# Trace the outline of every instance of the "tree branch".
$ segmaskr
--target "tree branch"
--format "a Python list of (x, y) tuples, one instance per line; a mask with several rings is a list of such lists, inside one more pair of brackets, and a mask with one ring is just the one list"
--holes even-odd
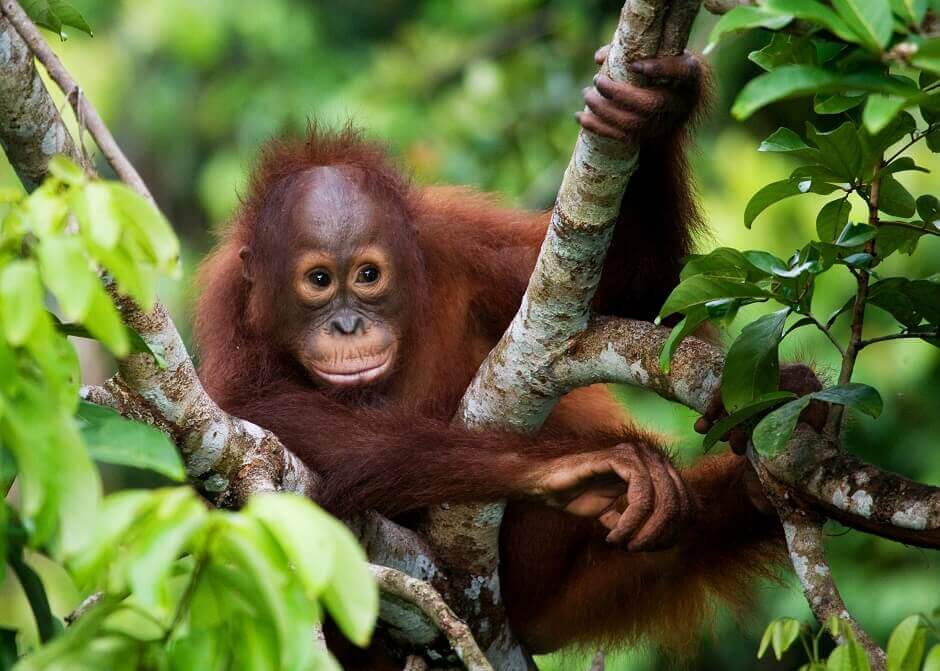
[(415, 579), (403, 572), (383, 566), (371, 565), (370, 568), (383, 592), (403, 599), (418, 606), (421, 610), (447, 638), (453, 650), (469, 671), (492, 671), (492, 667), (478, 646), (467, 624), (457, 617), (438, 592), (427, 582)]

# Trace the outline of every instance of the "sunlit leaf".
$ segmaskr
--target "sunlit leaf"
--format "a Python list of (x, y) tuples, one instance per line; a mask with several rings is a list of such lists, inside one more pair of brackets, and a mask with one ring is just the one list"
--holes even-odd
[(779, 378), (779, 367), (778, 348), (785, 322), (790, 313), (790, 309), (786, 308), (761, 317), (743, 328), (741, 333), (728, 350), (722, 376), (721, 391), (723, 403), (729, 411), (735, 412), (755, 402), (765, 395), (777, 389)]
[(768, 184), (755, 193), (746, 205), (744, 218), (745, 225), (749, 228), (760, 213), (772, 205), (784, 199), (805, 193), (828, 194), (838, 189), (838, 187), (830, 184), (808, 180), (801, 181), (788, 179)]
[(140, 422), (126, 419), (112, 409), (86, 402), (80, 402), (78, 414), (82, 435), (93, 459), (101, 462), (124, 465), (153, 471), (177, 481), (185, 479), (185, 470), (177, 448), (163, 432)]
[(888, 671), (919, 671), (924, 654), (926, 642), (926, 631), (920, 615), (911, 615), (903, 620), (893, 631), (888, 641), (886, 651), (888, 660), (887, 665)]
[(745, 5), (738, 5), (723, 15), (715, 25), (709, 37), (709, 42), (704, 53), (710, 52), (723, 35), (752, 28), (761, 27), (773, 30), (781, 28), (791, 21), (793, 17), (777, 12), (772, 12), (760, 7)]
[(37, 266), (32, 260), (14, 260), (0, 270), (0, 324), (7, 339), (13, 346), (23, 344), (45, 316), (43, 300), (43, 291)]
[(889, 0), (833, 0), (833, 6), (841, 17), (863, 45), (875, 52), (881, 52), (887, 45), (891, 37), (893, 26), (893, 22)]
[(883, 402), (878, 391), (871, 386), (859, 383), (849, 383), (842, 385), (834, 386), (812, 394), (812, 398), (831, 403), (839, 404), (854, 408), (874, 418), (879, 417), (883, 409)]
[(713, 300), (724, 298), (751, 298), (760, 299), (768, 297), (767, 292), (756, 285), (726, 279), (703, 276), (694, 276), (680, 283), (671, 293), (660, 312), (660, 316), (664, 317), (676, 313), (686, 313), (691, 308), (705, 304)]
[(871, 667), (866, 653), (863, 647), (858, 643), (854, 641), (848, 641), (835, 648), (827, 661), (826, 667), (827, 671), (870, 671)]

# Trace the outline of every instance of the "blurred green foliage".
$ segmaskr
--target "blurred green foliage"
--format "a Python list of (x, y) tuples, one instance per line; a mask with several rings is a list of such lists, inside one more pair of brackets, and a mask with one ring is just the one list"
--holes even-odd
[[(578, 132), (573, 116), (594, 70), (592, 53), (611, 36), (620, 7), (619, 0), (413, 0), (350, 0), (334, 3), (287, 0), (161, 0), (75, 0), (96, 33), (94, 39), (66, 27), (69, 41), (53, 44), (106, 119), (183, 240), (185, 278), (211, 242), (210, 231), (223, 222), (236, 203), (254, 152), (268, 136), (286, 129), (301, 130), (310, 118), (333, 126), (352, 120), (388, 144), (417, 181), (468, 184), (502, 193), (515, 204), (549, 207)], [(770, 35), (749, 34), (726, 41), (708, 57), (716, 86), (714, 106), (699, 132), (692, 165), (711, 232), (699, 242), (703, 252), (720, 245), (767, 250), (785, 258), (814, 234), (816, 213), (826, 197), (806, 196), (772, 206), (750, 232), (741, 224), (745, 203), (764, 183), (785, 178), (796, 165), (782, 156), (756, 152), (760, 140), (779, 126), (813, 116), (810, 100), (780, 103), (740, 124), (729, 116), (730, 103), (746, 80), (760, 71), (745, 55), (766, 43)], [(877, 385), (886, 400), (881, 418), (854, 417), (846, 439), (857, 454), (915, 479), (940, 484), (940, 412), (940, 354), (929, 344), (905, 341), (862, 356), (855, 379)], [(940, 603), (940, 559), (935, 552), (916, 550), (834, 527), (829, 545), (833, 569), (850, 609), (883, 643), (895, 624), (914, 611), (928, 612)], [(724, 614), (704, 639), (691, 667), (698, 669), (797, 669), (801, 656), (756, 660), (757, 644), (766, 623), (774, 616), (811, 617), (795, 581), (784, 575), (780, 583), (760, 589), (756, 609), (737, 621)], [(691, 432), (694, 414), (641, 392), (621, 390), (622, 397), (640, 422), (666, 435), (684, 460), (701, 454), (701, 438)], [(783, 343), (783, 358), (814, 361), (829, 376), (836, 361), (822, 334), (803, 328)], [(940, 243), (927, 238), (912, 258), (888, 259), (884, 272), (922, 278), (939, 265)], [(839, 307), (854, 288), (851, 278), (826, 276), (815, 290), (820, 314)], [(677, 662), (641, 649), (615, 656), (607, 668), (637, 671), (671, 667)], [(933, 174), (905, 173), (900, 179), (916, 194), (936, 186), (940, 160), (921, 146), (911, 156)], [(186, 335), (188, 286), (185, 280), (159, 287)], [(587, 668), (586, 658), (572, 654), (542, 660), (545, 669)], [(701, 50), (716, 19), (702, 15), (693, 37), (693, 49)], [(745, 307), (727, 341), (765, 307)], [(873, 312), (867, 328), (887, 330), (890, 322)], [(16, 184), (11, 170), (0, 166), (0, 186)]]

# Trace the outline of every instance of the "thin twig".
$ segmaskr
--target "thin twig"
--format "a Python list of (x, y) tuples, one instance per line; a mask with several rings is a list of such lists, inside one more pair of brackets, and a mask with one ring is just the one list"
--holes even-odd
[(492, 671), (492, 667), (477, 644), (467, 624), (458, 617), (433, 587), (427, 582), (416, 579), (399, 570), (371, 564), (370, 569), (382, 591), (402, 599), (419, 607), (422, 611), (448, 639), (454, 651), (469, 671)]
[(874, 337), (862, 341), (859, 345), (859, 350), (870, 345), (881, 342), (899, 339), (936, 338), (940, 338), (940, 329), (934, 329), (926, 331), (911, 331)]
[(13, 25), (37, 59), (45, 68), (49, 75), (66, 94), (80, 125), (84, 124), (102, 152), (119, 177), (140, 194), (151, 200), (153, 198), (144, 182), (133, 166), (123, 153), (95, 108), (81, 92), (79, 85), (69, 73), (16, 0), (2, 0), (2, 11)]
[(92, 608), (104, 599), (104, 592), (95, 592), (86, 598), (65, 617), (65, 621), (67, 625), (72, 625)]

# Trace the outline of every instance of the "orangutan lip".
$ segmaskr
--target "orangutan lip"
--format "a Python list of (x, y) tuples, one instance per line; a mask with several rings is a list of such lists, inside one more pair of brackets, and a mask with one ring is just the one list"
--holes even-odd
[(353, 386), (366, 384), (375, 380), (382, 376), (390, 366), (392, 359), (390, 350), (385, 353), (384, 360), (375, 365), (349, 372), (332, 372), (324, 370), (312, 364), (312, 367), (318, 376), (333, 385), (340, 386)]

